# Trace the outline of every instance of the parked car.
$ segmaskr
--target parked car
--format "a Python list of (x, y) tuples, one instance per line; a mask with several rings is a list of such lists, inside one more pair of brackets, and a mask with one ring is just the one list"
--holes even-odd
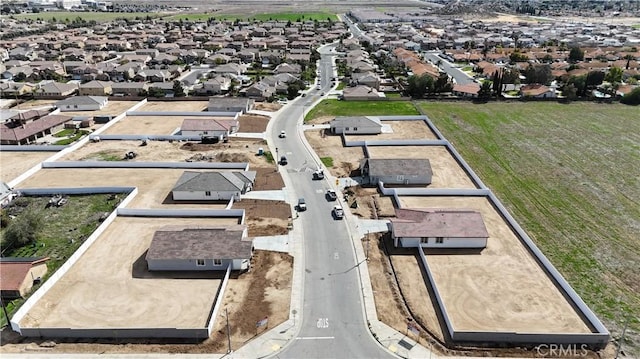
[(326, 199), (329, 201), (336, 201), (337, 199), (337, 195), (335, 191), (331, 189), (328, 189), (325, 194)]
[(344, 216), (344, 212), (341, 206), (339, 205), (335, 205), (332, 210), (332, 214), (335, 219), (342, 219)]
[(284, 130), (282, 130), (279, 135), (279, 138), (286, 138), (286, 134)]
[(297, 207), (298, 211), (306, 211), (307, 207), (306, 204), (305, 199), (301, 197), (301, 198), (298, 199), (298, 202)]
[(280, 165), (284, 165), (283, 166), (288, 164), (288, 162), (286, 156), (281, 156), (280, 161), (279, 160)]

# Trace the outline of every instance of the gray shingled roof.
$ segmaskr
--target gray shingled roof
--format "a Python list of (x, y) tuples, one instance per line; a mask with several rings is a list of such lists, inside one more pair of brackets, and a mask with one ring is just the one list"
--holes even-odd
[(108, 97), (100, 96), (75, 96), (56, 102), (55, 106), (59, 107), (69, 105), (81, 105), (98, 104), (103, 103)]
[(331, 127), (383, 127), (378, 117), (364, 116), (355, 116), (353, 117), (337, 117), (330, 123)]
[(244, 226), (234, 226), (225, 228), (167, 228), (156, 231), (153, 238), (146, 256), (146, 260), (197, 259), (246, 259), (251, 258), (252, 248), (252, 240), (243, 240)]
[(369, 176), (371, 177), (403, 175), (408, 176), (414, 175), (423, 176), (425, 175), (432, 176), (432, 170), (428, 159), (365, 159), (369, 166)]
[(396, 215), (397, 219), (392, 219), (392, 227), (394, 237), (436, 237), (459, 238), (488, 238), (489, 236), (481, 214), (477, 211), (461, 209), (396, 209)]
[(186, 171), (178, 180), (172, 191), (204, 191), (208, 190), (221, 191), (242, 191), (245, 187), (246, 183), (254, 183), (256, 175), (256, 171), (220, 172), (208, 172)]

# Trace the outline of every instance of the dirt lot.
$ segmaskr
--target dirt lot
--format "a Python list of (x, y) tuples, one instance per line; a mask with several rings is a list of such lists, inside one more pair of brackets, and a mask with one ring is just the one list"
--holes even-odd
[(266, 190), (278, 190), (282, 189), (285, 185), (283, 180), (280, 174), (275, 167), (251, 167), (250, 170), (257, 172), (253, 190), (257, 191)]
[(270, 119), (268, 116), (247, 114), (239, 116), (239, 132), (254, 133), (261, 133), (266, 131), (267, 125)]
[(329, 169), (332, 175), (338, 177), (348, 177), (352, 171), (358, 169), (360, 161), (365, 157), (361, 147), (343, 147), (340, 136), (328, 135), (323, 135), (324, 130), (312, 130), (304, 132), (308, 141), (319, 157), (332, 157), (335, 165)]
[(223, 300), (223, 304), (210, 338), (199, 344), (187, 343), (183, 344), (173, 343), (164, 345), (162, 340), (131, 340), (119, 342), (118, 339), (106, 340), (88, 340), (82, 343), (70, 342), (58, 342), (54, 348), (45, 348), (38, 346), (47, 338), (37, 340), (22, 338), (7, 330), (2, 331), (2, 345), (0, 352), (11, 353), (34, 351), (50, 353), (102, 353), (106, 354), (129, 353), (225, 353), (227, 348), (224, 308), (228, 309), (230, 320), (232, 349), (236, 350), (256, 335), (255, 326), (256, 321), (266, 316), (269, 318), (268, 328), (272, 328), (288, 319), (291, 287), (293, 258), (286, 254), (266, 251), (255, 251), (252, 260), (252, 270), (230, 280)]
[(130, 108), (138, 103), (137, 101), (109, 101), (106, 106), (99, 110), (95, 111), (88, 111), (66, 112), (62, 112), (59, 114), (70, 116), (86, 116), (109, 115), (116, 116), (121, 114), (126, 111)]
[[(365, 188), (357, 186), (346, 187), (343, 193), (347, 195), (349, 205), (351, 206), (350, 211), (360, 217), (367, 219), (375, 219), (385, 217), (390, 217), (395, 216), (395, 213), (393, 201), (390, 196), (383, 196), (378, 193), (377, 188)], [(357, 208), (352, 208), (353, 201), (357, 201)]]
[(37, 164), (54, 155), (56, 152), (42, 152), (40, 151), (34, 152), (2, 151), (0, 151), (0, 181), (8, 182), (14, 179)]
[(244, 199), (238, 202), (234, 202), (233, 209), (245, 209), (247, 214), (246, 219), (248, 226), (248, 236), (260, 236), (283, 235), (288, 233), (287, 226), (290, 218), (292, 217), (290, 205), (281, 201), (258, 200), (250, 199)]
[[(590, 333), (589, 329), (539, 266), (486, 198), (442, 197), (401, 197), (402, 207), (443, 208), (471, 208), (481, 212), (490, 236), (487, 247), (483, 251), (463, 254), (431, 251), (427, 256), (437, 287), (448, 309), (448, 314), (455, 330), (485, 331), (498, 330), (504, 331), (568, 333)], [(407, 292), (418, 292), (412, 287), (422, 282), (422, 277), (414, 273), (398, 272), (402, 283), (407, 283)], [(400, 268), (415, 262), (415, 257), (400, 257), (392, 259)], [(424, 299), (412, 298), (412, 302), (419, 303)], [(436, 323), (429, 323), (428, 327), (437, 328)], [(400, 264), (404, 259), (410, 263)], [(427, 321), (429, 316), (425, 314)]]
[[(172, 135), (178, 132), (184, 120), (190, 116), (127, 116), (114, 124), (104, 132), (104, 134), (113, 135), (122, 134), (131, 135), (135, 134), (142, 135)], [(223, 119), (229, 119), (228, 117), (213, 116), (204, 118)]]
[(436, 135), (429, 128), (424, 121), (382, 121), (383, 126), (390, 126), (393, 132), (389, 133), (383, 133), (376, 135), (368, 135), (346, 136), (346, 140), (380, 140), (403, 139), (437, 139)]
[(202, 144), (195, 142), (148, 141), (146, 146), (140, 146), (141, 141), (129, 141), (107, 140), (94, 143), (88, 143), (80, 148), (66, 155), (59, 160), (64, 161), (91, 160), (112, 160), (124, 158), (124, 154), (129, 151), (133, 151), (137, 154), (136, 158), (129, 161), (168, 162), (183, 162), (188, 159), (216, 162), (249, 162), (251, 167), (269, 167), (275, 165), (268, 163), (265, 156), (257, 156), (258, 148), (266, 148), (265, 140), (240, 138), (231, 138), (228, 143)]
[(260, 102), (256, 102), (254, 106), (255, 110), (266, 111), (274, 112), (278, 110), (282, 107), (282, 105), (277, 103)]
[(12, 108), (12, 110), (26, 110), (43, 108), (48, 107), (53, 107), (53, 103), (54, 104), (59, 100), (31, 100), (22, 103)]
[[(155, 231), (166, 225), (221, 226), (235, 225), (235, 219), (190, 218), (144, 218), (118, 217), (72, 268), (42, 297), (20, 324), (25, 327), (68, 327), (72, 328), (171, 327), (193, 328), (205, 326), (215, 293), (221, 282), (218, 278), (177, 278), (164, 274), (150, 273), (146, 268), (145, 255)], [(126, 313), (126, 315), (113, 315), (118, 313)]]
[(208, 101), (149, 101), (135, 111), (142, 112), (155, 112), (160, 111), (183, 112), (198, 112), (205, 111), (208, 105)]
[(370, 158), (418, 158), (429, 159), (433, 171), (432, 182), (428, 187), (431, 188), (476, 188), (471, 180), (464, 170), (458, 164), (453, 157), (447, 150), (445, 146), (371, 146), (369, 149)]

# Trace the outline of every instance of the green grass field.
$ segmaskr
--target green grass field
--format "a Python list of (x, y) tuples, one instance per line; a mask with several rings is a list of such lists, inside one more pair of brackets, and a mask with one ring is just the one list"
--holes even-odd
[(637, 108), (616, 104), (577, 103), (571, 104), (547, 103), (492, 103), (486, 104), (421, 102), (420, 106), (443, 134), (455, 147), (480, 177), (494, 192), (550, 260), (591, 308), (603, 319), (610, 330), (619, 334), (622, 329), (622, 315), (631, 316), (630, 328), (637, 334), (640, 329), (640, 267), (638, 260), (640, 256), (640, 121)]
[(184, 14), (174, 15), (166, 18), (172, 20), (179, 20), (179, 19), (195, 21), (204, 21), (212, 18), (226, 20), (244, 20), (253, 19), (261, 21), (275, 20), (282, 21), (291, 21), (293, 22), (310, 20), (327, 21), (329, 18), (333, 21), (339, 21), (335, 14), (323, 12), (303, 13), (287, 12), (288, 13), (242, 14), (225, 14), (203, 13)]
[(61, 11), (59, 12), (46, 12), (14, 15), (16, 19), (30, 19), (35, 20), (39, 18), (45, 21), (50, 21), (54, 18), (59, 22), (68, 19), (70, 22), (79, 17), (87, 21), (95, 20), (97, 22), (101, 22), (112, 21), (118, 18), (145, 18), (148, 16), (154, 18), (162, 16), (157, 13), (124, 13), (102, 12), (79, 12)]
[(306, 114), (305, 120), (325, 116), (347, 116), (370, 115), (374, 116), (395, 115), (419, 115), (419, 113), (410, 102), (400, 101), (344, 101), (331, 99), (324, 100)]

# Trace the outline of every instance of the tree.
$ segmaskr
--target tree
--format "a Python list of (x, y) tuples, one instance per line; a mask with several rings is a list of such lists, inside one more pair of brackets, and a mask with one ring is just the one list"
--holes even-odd
[(173, 88), (174, 96), (177, 97), (181, 97), (185, 96), (185, 92), (181, 82), (177, 80), (173, 82)]
[(155, 87), (151, 87), (148, 89), (148, 93), (149, 97), (153, 97), (157, 98), (164, 97), (165, 95), (164, 91), (162, 89)]
[(621, 98), (620, 102), (627, 105), (633, 105), (635, 106), (640, 105), (640, 88), (635, 88), (635, 89), (625, 95)]
[(16, 217), (8, 224), (4, 234), (4, 241), (6, 247), (22, 246), (36, 241), (43, 228), (44, 222), (44, 217), (41, 212), (31, 207), (27, 207)]
[(429, 75), (424, 74), (419, 76), (413, 75), (408, 78), (407, 94), (414, 98), (422, 98), (428, 93), (433, 93), (434, 89), (434, 81)]
[(625, 68), (627, 71), (629, 68), (631, 59), (632, 60), (634, 60), (634, 56), (629, 54), (626, 54), (623, 59), (627, 60)]
[(578, 47), (572, 47), (570, 50), (568, 59), (570, 60), (568, 61), (575, 63), (583, 60), (584, 58), (584, 51), (582, 50)]
[(491, 97), (492, 91), (492, 82), (490, 81), (484, 81), (481, 86), (478, 93), (478, 98), (483, 99), (488, 99)]
[(605, 76), (605, 80), (613, 84), (622, 82), (623, 74), (623, 70), (620, 68), (614, 66), (610, 68), (608, 72)]
[(453, 84), (450, 79), (448, 75), (444, 72), (441, 72), (433, 87), (434, 87), (434, 92), (437, 93), (451, 92), (453, 88)]
[(502, 92), (502, 71), (495, 71), (492, 76), (492, 83), (493, 91), (498, 97), (501, 96)]
[(524, 73), (526, 83), (531, 84), (537, 83), (538, 84), (542, 84), (546, 85), (550, 83), (553, 78), (550, 66), (548, 64), (542, 65), (538, 65), (534, 66), (530, 64), (527, 68)]
[(594, 88), (601, 84), (604, 80), (605, 76), (604, 72), (596, 70), (594, 71), (590, 71), (587, 75), (585, 81), (586, 86), (589, 88)]
[(572, 84), (568, 84), (563, 87), (562, 92), (563, 96), (568, 100), (573, 100), (577, 98), (577, 91), (576, 87)]

